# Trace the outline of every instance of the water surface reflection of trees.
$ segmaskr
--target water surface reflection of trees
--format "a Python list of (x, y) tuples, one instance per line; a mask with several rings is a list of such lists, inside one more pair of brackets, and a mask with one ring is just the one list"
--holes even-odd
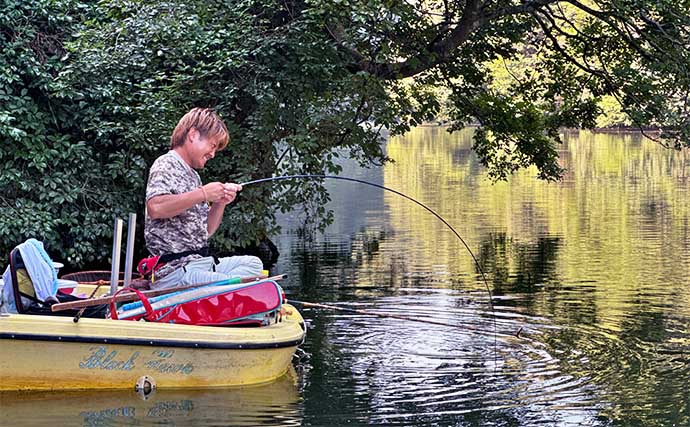
[[(690, 350), (690, 247), (690, 196), (688, 192), (688, 153), (670, 151), (634, 136), (579, 134), (566, 134), (560, 156), (568, 171), (563, 181), (555, 183), (538, 182), (531, 171), (517, 173), (509, 182), (490, 184), (469, 149), (472, 129), (449, 135), (439, 128), (422, 128), (388, 142), (387, 151), (397, 162), (383, 168), (380, 183), (418, 199), (443, 216), (462, 235), (486, 272), (501, 311), (525, 314), (525, 322), (533, 322), (532, 335), (558, 362), (559, 373), (575, 377), (599, 397), (602, 426), (614, 420), (622, 425), (681, 425), (690, 421), (687, 385), (690, 377), (687, 355)], [(356, 229), (324, 240), (334, 239), (314, 249), (297, 250), (294, 260), (311, 264), (302, 268), (303, 291), (315, 299), (370, 301), (403, 294), (411, 289), (428, 289), (427, 298), (437, 289), (450, 290), (457, 305), (449, 310), (466, 310), (456, 291), (477, 291), (466, 294), (479, 301), (483, 285), (473, 260), (461, 243), (439, 220), (409, 201), (385, 192), (372, 195), (377, 198), (371, 206), (365, 199), (357, 199)], [(334, 349), (347, 344), (347, 339), (332, 340), (339, 333), (336, 318), (324, 318), (322, 325), (330, 330), (318, 344)], [(355, 374), (339, 373), (364, 389), (360, 353), (345, 357)], [(530, 416), (516, 409), (497, 416), (507, 424)], [(469, 423), (483, 419), (484, 413), (463, 417)], [(372, 361), (370, 369), (382, 368)], [(343, 404), (366, 405), (361, 401)]]

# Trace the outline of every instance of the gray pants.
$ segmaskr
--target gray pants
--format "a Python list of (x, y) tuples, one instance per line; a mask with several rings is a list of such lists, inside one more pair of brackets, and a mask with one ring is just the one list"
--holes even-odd
[(214, 272), (214, 261), (213, 257), (207, 257), (195, 260), (190, 262), (184, 266), (175, 270), (161, 279), (156, 280), (153, 284), (153, 289), (162, 289), (180, 286), (188, 286), (207, 283), (224, 280), (231, 278), (257, 276), (262, 274), (263, 268), (262, 262), (258, 257), (250, 256), (235, 256), (220, 258)]

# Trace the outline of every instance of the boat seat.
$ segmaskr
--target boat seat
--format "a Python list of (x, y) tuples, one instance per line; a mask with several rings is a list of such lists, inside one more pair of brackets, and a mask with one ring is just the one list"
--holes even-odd
[[(19, 314), (45, 315), (66, 316), (75, 316), (79, 310), (65, 310), (53, 313), (50, 307), (54, 304), (60, 302), (69, 302), (81, 299), (80, 298), (58, 292), (57, 296), (52, 296), (43, 301), (38, 298), (31, 278), (28, 273), (18, 248), (15, 248), (10, 252), (9, 261), (16, 308)], [(91, 317), (104, 318), (107, 310), (107, 305), (90, 307), (85, 310), (82, 317)]]
[(25, 266), (18, 248), (14, 248), (10, 253), (9, 260), (12, 283), (17, 311), (20, 314), (28, 313), (30, 305), (33, 303), (49, 307), (48, 303), (38, 299), (31, 279)]

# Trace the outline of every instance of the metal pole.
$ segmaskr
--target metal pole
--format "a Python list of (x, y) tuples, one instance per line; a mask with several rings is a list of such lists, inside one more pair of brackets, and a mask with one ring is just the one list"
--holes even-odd
[(124, 283), (123, 287), (129, 287), (131, 282), (133, 266), (134, 246), (135, 235), (136, 227), (136, 213), (130, 213), (128, 223), (128, 234), (126, 248), (125, 270)]
[(113, 241), (112, 263), (111, 272), (111, 281), (110, 294), (113, 295), (117, 291), (117, 287), (119, 278), (120, 258), (121, 246), (122, 233), (123, 225), (123, 220), (119, 218), (116, 218), (115, 223)]

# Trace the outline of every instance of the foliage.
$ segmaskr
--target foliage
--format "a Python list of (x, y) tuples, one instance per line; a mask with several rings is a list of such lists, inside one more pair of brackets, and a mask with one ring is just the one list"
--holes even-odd
[(132, 190), (128, 190), (130, 182), (137, 180), (131, 165), (145, 166), (137, 157), (129, 158), (100, 150), (96, 141), (86, 138), (79, 125), (80, 118), (94, 110), (73, 97), (69, 100), (54, 79), (66, 65), (65, 44), (85, 8), (69, 0), (4, 2), (0, 11), (0, 131), (3, 143), (0, 147), (0, 160), (3, 165), (0, 175), (0, 253), (8, 253), (11, 247), (32, 236), (42, 239), (50, 251), (71, 262), (79, 264), (104, 256), (105, 251), (90, 243), (108, 235), (112, 216), (119, 210), (127, 211), (127, 201), (131, 207)]
[[(521, 167), (536, 165), (542, 178), (557, 179), (562, 173), (556, 152), (561, 127), (593, 127), (600, 112), (599, 100), (612, 96), (635, 125), (664, 127), (664, 142), (677, 147), (688, 143), (687, 97), (689, 81), (688, 20), (685, 6), (678, 1), (608, 0), (593, 4), (575, 0), (491, 1), (432, 1), (266, 0), (170, 1), (112, 0), (84, 3), (74, 0), (6, 1), (0, 11), (0, 98), (0, 133), (5, 139), (0, 155), (6, 166), (0, 174), (0, 244), (2, 252), (32, 234), (74, 265), (93, 263), (108, 256), (112, 216), (142, 210), (147, 167), (168, 148), (169, 135), (178, 118), (194, 105), (216, 107), (231, 127), (232, 144), (202, 171), (203, 180), (244, 181), (282, 173), (339, 173), (338, 157), (351, 156), (366, 165), (388, 161), (380, 143), (383, 128), (395, 135), (436, 116), (447, 94), (451, 131), (478, 121), (474, 149), (493, 177), (500, 180)], [(277, 232), (273, 209), (288, 210), (306, 199), (319, 219), (330, 220), (322, 205), (329, 197), (319, 182), (284, 182), (245, 188), (214, 243), (221, 252), (246, 245)], [(529, 57), (529, 64), (496, 85), (492, 69), (498, 61), (509, 63)]]
[(612, 95), (602, 96), (599, 104), (602, 114), (596, 119), (596, 128), (602, 128), (631, 127), (634, 125), (633, 124), (626, 114), (622, 110), (619, 102)]
[[(382, 126), (361, 126), (361, 92), (378, 93), (377, 99), (365, 108), (385, 112), (389, 96), (367, 75), (353, 75), (343, 67), (335, 49), (322, 37), (317, 37), (307, 28), (316, 25), (308, 18), (295, 22), (282, 22), (287, 18), (274, 14), (278, 4), (261, 7), (254, 1), (236, 2), (232, 6), (210, 10), (206, 2), (144, 4), (114, 1), (101, 4), (90, 21), (69, 46), (74, 61), (61, 73), (62, 84), (84, 97), (86, 104), (98, 106), (100, 112), (82, 121), (83, 130), (93, 135), (109, 151), (127, 148), (127, 152), (143, 156), (148, 164), (168, 148), (168, 136), (177, 119), (192, 106), (212, 106), (224, 116), (231, 130), (231, 145), (202, 172), (203, 179), (240, 182), (277, 173), (337, 173), (341, 168), (333, 161), (344, 153), (365, 162), (386, 160), (377, 139)], [(235, 246), (246, 246), (276, 231), (272, 208), (289, 209), (302, 200), (312, 200), (317, 217), (329, 219), (323, 207), (328, 196), (318, 184), (247, 187), (214, 242), (220, 251), (229, 251)], [(281, 195), (273, 199), (271, 190)]]

